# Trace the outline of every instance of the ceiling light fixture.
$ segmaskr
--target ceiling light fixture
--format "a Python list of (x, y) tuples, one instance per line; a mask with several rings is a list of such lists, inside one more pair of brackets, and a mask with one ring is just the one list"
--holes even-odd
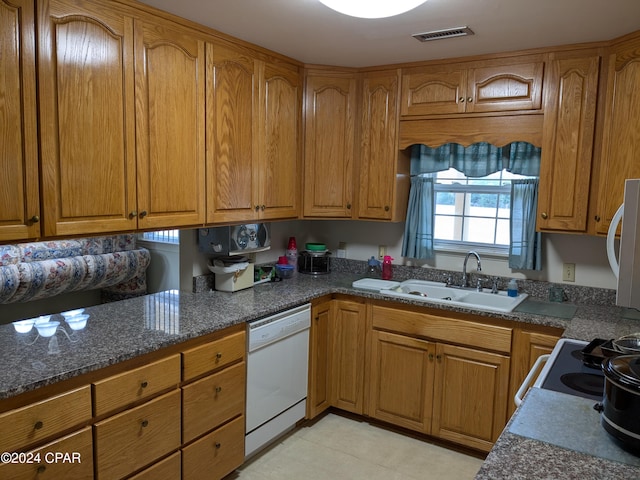
[(427, 1), (428, 0), (318, 0), (324, 5), (340, 13), (354, 17), (365, 18), (380, 18), (389, 17), (401, 14), (413, 9)]

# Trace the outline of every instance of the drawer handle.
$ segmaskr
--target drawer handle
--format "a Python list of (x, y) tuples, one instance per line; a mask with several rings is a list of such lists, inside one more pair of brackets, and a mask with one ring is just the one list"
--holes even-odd
[(34, 429), (37, 430), (41, 429), (44, 426), (42, 421), (37, 421), (34, 426)]
[(221, 447), (221, 443), (219, 442), (215, 442), (215, 447), (216, 449), (220, 449)]
[(39, 465), (36, 470), (37, 474), (41, 474), (45, 472), (46, 468), (46, 466), (44, 465)]
[(141, 424), (142, 427), (145, 428), (147, 427), (149, 423), (146, 419), (142, 421)]
[(216, 386), (215, 389), (216, 394), (220, 393), (222, 391), (222, 387), (220, 386)]
[(223, 356), (221, 352), (217, 352), (216, 355), (216, 360), (220, 360), (222, 357)]
[(143, 389), (147, 388), (148, 384), (148, 382), (146, 381), (142, 381), (140, 385), (142, 389)]

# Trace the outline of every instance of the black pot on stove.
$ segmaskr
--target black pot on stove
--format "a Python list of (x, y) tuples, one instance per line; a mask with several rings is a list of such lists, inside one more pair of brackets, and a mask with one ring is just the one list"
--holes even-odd
[(622, 355), (608, 358), (603, 363), (602, 367), (605, 377), (604, 396), (602, 406), (602, 424), (605, 430), (613, 437), (618, 440), (622, 447), (640, 456), (640, 355)]

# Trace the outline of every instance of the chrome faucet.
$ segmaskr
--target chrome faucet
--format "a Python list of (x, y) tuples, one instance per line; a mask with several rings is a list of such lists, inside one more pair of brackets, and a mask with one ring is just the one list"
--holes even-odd
[(481, 271), (481, 261), (480, 257), (476, 251), (470, 251), (466, 254), (463, 265), (462, 280), (461, 285), (463, 288), (469, 286), (469, 282), (467, 276), (467, 264), (468, 260), (471, 255), (475, 256), (477, 263), (477, 271)]

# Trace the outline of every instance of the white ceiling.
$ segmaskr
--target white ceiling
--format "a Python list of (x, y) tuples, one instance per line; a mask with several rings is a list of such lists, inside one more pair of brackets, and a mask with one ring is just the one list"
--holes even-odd
[[(334, 12), (316, 0), (141, 0), (142, 2), (288, 56), (304, 63), (359, 67), (437, 59), (611, 39), (640, 29), (640, 0), (430, 0), (410, 12), (386, 19), (358, 19)], [(415, 33), (468, 25), (476, 34), (472, 36), (446, 39), (422, 43), (410, 36)]]

